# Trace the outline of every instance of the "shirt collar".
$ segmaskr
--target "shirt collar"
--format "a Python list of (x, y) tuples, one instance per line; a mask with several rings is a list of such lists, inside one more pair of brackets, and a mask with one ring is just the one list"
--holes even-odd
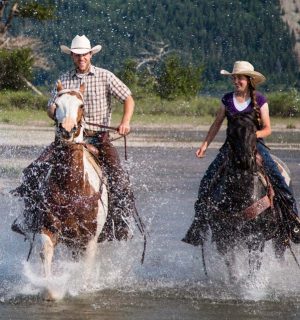
[[(95, 73), (95, 66), (93, 65), (91, 65), (90, 70), (86, 75), (94, 75)], [(74, 77), (77, 75), (76, 69), (72, 69), (74, 70), (71, 70), (71, 76)]]

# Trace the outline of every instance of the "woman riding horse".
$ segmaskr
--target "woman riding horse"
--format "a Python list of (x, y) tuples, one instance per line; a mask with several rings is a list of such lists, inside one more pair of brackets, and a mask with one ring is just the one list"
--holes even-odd
[[(214, 161), (212, 162), (201, 181), (199, 189), (198, 198), (195, 204), (195, 217), (183, 240), (185, 242), (195, 246), (202, 245), (206, 238), (209, 225), (209, 219), (211, 219), (211, 209), (208, 204), (211, 195), (216, 191), (213, 183), (217, 178), (218, 173), (224, 164), (229, 151), (230, 146), (228, 133), (232, 127), (232, 118), (237, 117), (244, 117), (251, 115), (256, 128), (256, 149), (262, 160), (262, 165), (275, 193), (274, 202), (274, 207), (281, 211), (284, 230), (281, 235), (280, 241), (283, 242), (281, 251), (284, 252), (285, 247), (291, 238), (294, 242), (298, 242), (297, 234), (293, 233), (293, 229), (294, 223), (299, 224), (298, 213), (295, 200), (291, 191), (264, 143), (263, 139), (271, 134), (271, 128), (268, 104), (266, 98), (260, 93), (256, 91), (256, 86), (265, 81), (265, 77), (259, 72), (255, 71), (253, 65), (246, 61), (235, 61), (232, 73), (222, 70), (220, 74), (231, 76), (234, 87), (234, 91), (225, 94), (222, 99), (222, 103), (214, 121), (210, 128), (204, 141), (196, 152), (196, 156), (200, 158), (204, 157), (206, 150), (217, 134), (225, 117), (228, 121), (227, 139)], [(235, 139), (231, 135), (230, 139)]]

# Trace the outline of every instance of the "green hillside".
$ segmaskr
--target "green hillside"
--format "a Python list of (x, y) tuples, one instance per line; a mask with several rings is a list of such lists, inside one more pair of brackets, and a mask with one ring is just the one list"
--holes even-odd
[(65, 44), (69, 46), (72, 39), (76, 34), (85, 34), (91, 39), (92, 45), (101, 44), (104, 49), (93, 58), (95, 63), (116, 72), (120, 69), (123, 61), (128, 57), (139, 58), (145, 50), (153, 51), (153, 45), (162, 42), (169, 45), (168, 49), (181, 55), (187, 60), (204, 67), (205, 88), (212, 89), (221, 88), (219, 70), (224, 68), (230, 71), (235, 60), (247, 60), (253, 63), (257, 69), (265, 74), (269, 80), (266, 85), (278, 88), (288, 88), (296, 86), (299, 75), (297, 63), (292, 49), (295, 43), (295, 39), (289, 32), (287, 27), (281, 20), (281, 11), (278, 0), (253, 0), (249, 1), (227, 0), (132, 0), (128, 1), (114, 0), (88, 0), (84, 1), (72, 0), (58, 0), (50, 2), (56, 4), (57, 12), (57, 19), (49, 22), (35, 23), (29, 21), (20, 23), (15, 26), (14, 32), (39, 36), (45, 44), (47, 56), (54, 64), (51, 72), (37, 72), (36, 82), (53, 81), (59, 73), (68, 69), (71, 65), (69, 57), (59, 52), (59, 44)]

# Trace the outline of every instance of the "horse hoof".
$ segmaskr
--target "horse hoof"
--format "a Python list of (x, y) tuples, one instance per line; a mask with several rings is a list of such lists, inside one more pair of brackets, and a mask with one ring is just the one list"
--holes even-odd
[(52, 301), (56, 301), (57, 299), (55, 298), (55, 294), (48, 289), (44, 289), (42, 293), (41, 294), (43, 300), (46, 301), (50, 302)]
[(229, 279), (229, 283), (232, 284), (236, 284), (238, 281), (238, 277), (236, 276), (230, 276)]

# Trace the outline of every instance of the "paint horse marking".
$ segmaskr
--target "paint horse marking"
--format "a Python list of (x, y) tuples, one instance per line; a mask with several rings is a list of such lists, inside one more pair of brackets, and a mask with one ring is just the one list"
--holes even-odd
[[(101, 169), (83, 143), (83, 129), (81, 125), (84, 107), (83, 100), (84, 84), (77, 90), (63, 89), (60, 82), (57, 87), (58, 96), (55, 102), (56, 106), (55, 118), (56, 124), (55, 140), (50, 147), (51, 151), (44, 157), (49, 166), (43, 180), (36, 193), (29, 194), (24, 200), (25, 204), (24, 217), (28, 217), (28, 211), (37, 223), (34, 228), (15, 229), (13, 224), (13, 230), (24, 234), (29, 238), (28, 232), (36, 234), (35, 246), (37, 246), (42, 260), (45, 276), (49, 277), (51, 273), (51, 267), (55, 246), (59, 243), (67, 244), (74, 252), (84, 252), (86, 261), (91, 262), (95, 257), (98, 239), (107, 217), (107, 192), (106, 181)], [(25, 225), (31, 225), (25, 221)]]

